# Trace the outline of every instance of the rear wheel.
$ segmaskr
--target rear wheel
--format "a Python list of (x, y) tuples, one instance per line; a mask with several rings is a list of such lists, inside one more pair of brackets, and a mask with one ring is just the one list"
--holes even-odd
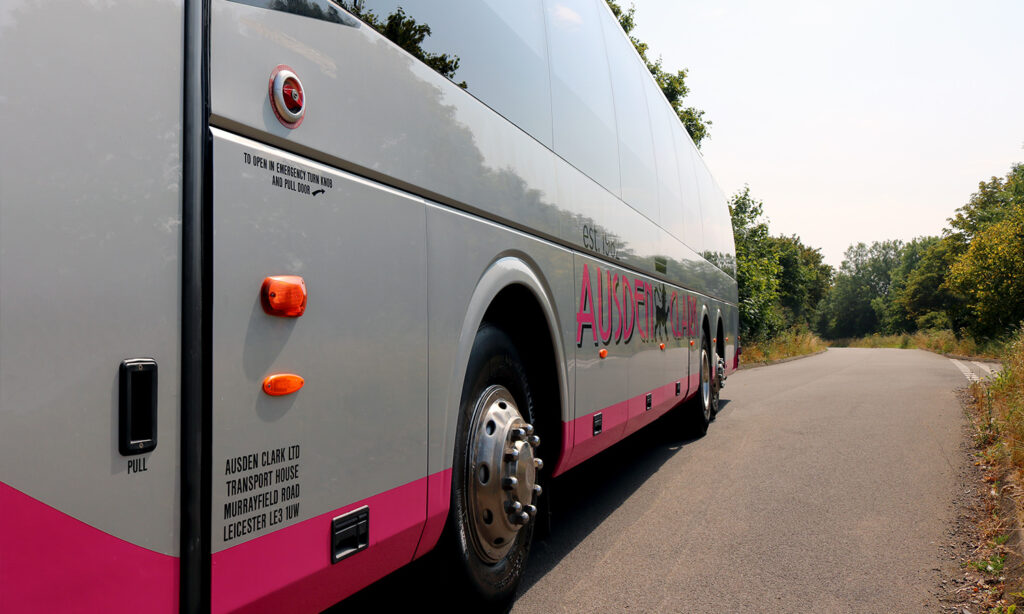
[(711, 372), (710, 393), (710, 420), (714, 420), (720, 409), (720, 392), (722, 385), (722, 371), (724, 371), (721, 358), (716, 347), (711, 354), (713, 368)]
[(461, 591), (477, 609), (504, 610), (510, 605), (522, 576), (532, 539), (541, 486), (537, 482), (538, 469), (544, 464), (533, 454), (540, 441), (532, 425), (535, 418), (531, 390), (517, 351), (507, 334), (494, 326), (484, 325), (477, 334), (471, 354), (462, 396), (453, 468), (453, 483), (447, 547)]
[(702, 335), (700, 355), (698, 387), (697, 393), (684, 408), (680, 416), (685, 435), (698, 438), (706, 434), (709, 423), (713, 418), (717, 403), (717, 396), (710, 344), (708, 339)]

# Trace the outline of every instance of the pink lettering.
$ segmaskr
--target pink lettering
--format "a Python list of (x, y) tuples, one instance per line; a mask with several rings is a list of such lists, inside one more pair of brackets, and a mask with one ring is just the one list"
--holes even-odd
[(619, 284), (619, 277), (617, 273), (612, 279), (610, 286), (610, 290), (615, 306), (615, 311), (618, 315), (615, 333), (615, 341), (617, 342), (622, 338), (623, 328), (623, 315), (622, 304), (619, 300), (617, 289)]
[(624, 342), (629, 342), (632, 337), (635, 319), (634, 314), (633, 293), (631, 287), (631, 283), (624, 274), (621, 279), (623, 283), (622, 290), (622, 300), (621, 311), (622, 317), (625, 321), (622, 337)]
[[(613, 292), (611, 281), (611, 275), (610, 271), (605, 271), (605, 276), (603, 276), (600, 267), (597, 268), (598, 284), (598, 291), (597, 312), (596, 316), (598, 333), (602, 342), (606, 344), (610, 342), (612, 331), (612, 324), (613, 314), (611, 302), (611, 296)], [(604, 280), (606, 275), (608, 279), (608, 294), (606, 299), (604, 289)], [(608, 308), (607, 328), (604, 326), (604, 322), (605, 304)]]
[(579, 302), (579, 307), (576, 315), (577, 327), (577, 335), (576, 339), (577, 345), (582, 345), (582, 336), (584, 327), (588, 326), (591, 328), (595, 345), (597, 344), (597, 331), (595, 327), (593, 310), (594, 304), (590, 278), (587, 266), (585, 262), (583, 266), (581, 292)]
[[(641, 279), (634, 280), (634, 302), (633, 307), (635, 324), (641, 340), (647, 340), (647, 320), (646, 297), (646, 283)], [(642, 304), (645, 306), (643, 314), (644, 323), (642, 327), (640, 322), (641, 314), (640, 305)]]

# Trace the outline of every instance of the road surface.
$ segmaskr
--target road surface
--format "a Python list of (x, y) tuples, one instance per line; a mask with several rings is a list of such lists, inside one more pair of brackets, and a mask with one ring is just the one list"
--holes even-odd
[[(981, 378), (988, 374), (982, 365), (917, 350), (843, 348), (804, 359), (736, 373), (722, 392), (722, 410), (706, 436), (696, 441), (679, 440), (663, 420), (561, 478), (552, 488), (555, 516), (552, 534), (535, 543), (514, 612), (937, 612), (941, 607), (933, 594), (940, 579), (957, 571), (943, 550), (956, 509), (953, 504), (959, 470), (967, 460), (962, 448), (964, 417), (954, 390), (968, 384), (968, 373)], [(384, 581), (351, 604), (380, 604), (385, 595), (400, 594), (411, 574)], [(449, 596), (434, 594), (430, 601), (458, 606)]]

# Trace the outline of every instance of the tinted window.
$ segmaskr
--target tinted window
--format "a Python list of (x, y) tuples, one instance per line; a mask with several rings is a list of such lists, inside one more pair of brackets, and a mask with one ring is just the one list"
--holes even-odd
[(595, 0), (544, 0), (548, 35), (554, 128), (553, 141), (555, 151), (569, 162), (616, 194), (621, 194), (615, 118), (607, 58), (599, 19), (602, 8)]
[(618, 150), (620, 167), (622, 199), (653, 221), (660, 222), (658, 206), (657, 179), (650, 121), (644, 87), (645, 81), (651, 81), (650, 73), (637, 55), (632, 45), (610, 13), (604, 12), (603, 26), (611, 76), (618, 136)]
[(706, 240), (702, 220), (702, 212), (703, 204), (695, 170), (698, 165), (703, 166), (698, 153), (693, 145), (691, 140), (682, 125), (677, 121), (673, 134), (678, 158), (682, 200), (680, 204), (682, 210), (683, 220), (682, 234), (676, 236), (697, 252), (703, 251)]
[(658, 196), (661, 215), (661, 225), (672, 234), (681, 240), (683, 236), (683, 215), (681, 202), (679, 173), (675, 148), (672, 132), (674, 127), (672, 121), (676, 121), (662, 92), (652, 80), (648, 79), (645, 88), (652, 130), (657, 174)]
[[(358, 4), (349, 0), (340, 3), (436, 70), (464, 87), (477, 98), (549, 147), (552, 143), (551, 107), (543, 10), (541, 0), (521, 0), (514, 2), (492, 0), (452, 3), (433, 0), (366, 0)], [(415, 36), (407, 35), (416, 28), (421, 28)], [(424, 38), (415, 43), (421, 33)], [(394, 27), (402, 20), (401, 28)]]

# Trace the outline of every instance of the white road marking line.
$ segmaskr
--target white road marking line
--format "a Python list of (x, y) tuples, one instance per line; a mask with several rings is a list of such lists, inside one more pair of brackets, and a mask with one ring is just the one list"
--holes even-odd
[(968, 367), (960, 361), (956, 359), (950, 359), (953, 364), (960, 370), (968, 381), (973, 383), (979, 381), (979, 377)]
[(993, 373), (993, 369), (988, 365), (984, 363), (976, 361), (972, 361), (974, 365), (984, 371), (986, 375), (991, 376)]

